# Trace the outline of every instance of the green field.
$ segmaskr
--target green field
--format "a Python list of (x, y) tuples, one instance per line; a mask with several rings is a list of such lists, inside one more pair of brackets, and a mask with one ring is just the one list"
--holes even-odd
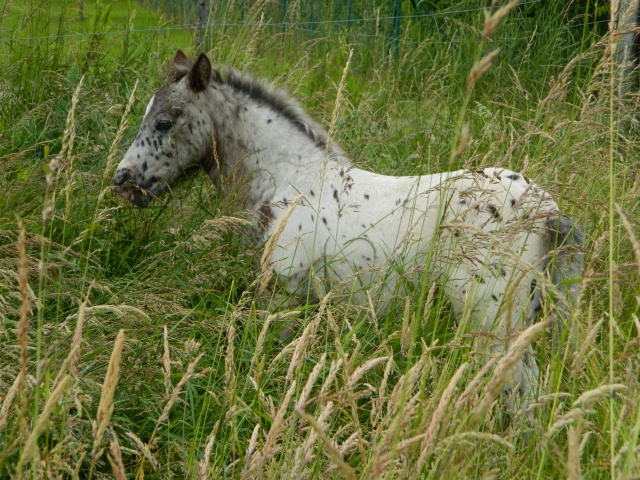
[[(167, 80), (163, 75), (178, 48), (195, 55), (195, 31), (182, 15), (166, 15), (132, 1), (85, 1), (84, 21), (78, 19), (77, 1), (0, 1), (0, 451), (0, 476), (4, 478), (517, 478), (640, 478), (640, 153), (637, 80), (633, 77), (621, 96), (603, 15), (578, 16), (590, 9), (559, 1), (527, 2), (507, 15), (487, 41), (482, 39), (485, 18), (476, 1), (464, 0), (416, 19), (410, 2), (404, 2), (398, 36), (393, 32), (392, 2), (348, 2), (357, 24), (334, 23), (346, 11), (335, 2), (215, 2), (214, 24), (203, 47), (214, 63), (231, 65), (283, 86), (326, 127), (335, 119), (335, 138), (358, 166), (394, 175), (428, 174), (459, 167), (500, 166), (524, 173), (554, 195), (563, 211), (584, 226), (586, 241), (581, 300), (572, 317), (579, 340), (577, 348), (553, 351), (543, 334), (533, 346), (541, 370), (539, 400), (529, 408), (532, 420), (506, 414), (495, 387), (501, 381), (471, 340), (478, 333), (456, 328), (446, 299), (429, 284), (425, 296), (407, 297), (405, 309), (384, 316), (371, 307), (331, 301), (267, 311), (255, 292), (261, 248), (242, 246), (238, 238), (245, 212), (235, 211), (232, 199), (222, 197), (203, 174), (179, 186), (144, 211), (122, 203), (109, 188), (115, 167), (135, 136), (149, 97)], [(501, 50), (490, 69), (469, 89), (466, 80), (475, 63), (497, 48)], [(287, 327), (295, 333), (283, 343), (278, 336)], [(313, 22), (304, 23), (313, 4)], [(353, 57), (341, 83), (351, 50)]]

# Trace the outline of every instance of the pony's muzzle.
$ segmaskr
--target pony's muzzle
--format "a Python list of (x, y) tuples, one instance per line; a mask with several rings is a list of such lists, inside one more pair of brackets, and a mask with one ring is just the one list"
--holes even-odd
[(131, 170), (127, 167), (119, 168), (115, 173), (113, 181), (113, 186), (121, 186), (127, 183), (132, 181), (132, 177)]
[(126, 167), (117, 170), (114, 176), (113, 183), (117, 195), (122, 199), (130, 202), (139, 207), (147, 207), (150, 202), (152, 197), (148, 191), (133, 180), (133, 176), (130, 169)]

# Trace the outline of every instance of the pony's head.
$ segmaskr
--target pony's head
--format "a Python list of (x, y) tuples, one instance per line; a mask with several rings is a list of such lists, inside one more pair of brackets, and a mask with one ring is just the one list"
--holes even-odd
[(172, 63), (169, 73), (171, 80), (169, 84), (158, 90), (149, 102), (137, 136), (117, 168), (113, 181), (118, 195), (140, 207), (146, 207), (152, 199), (169, 187), (192, 167), (196, 166), (210, 157), (212, 148), (212, 120), (201, 104), (211, 78), (212, 69), (209, 61), (205, 54), (201, 54), (196, 61), (192, 63), (179, 49)]

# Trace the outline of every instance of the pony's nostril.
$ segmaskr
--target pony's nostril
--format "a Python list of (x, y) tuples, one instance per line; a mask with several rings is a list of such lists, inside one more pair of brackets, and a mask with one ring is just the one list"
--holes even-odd
[(131, 174), (129, 169), (127, 168), (124, 168), (117, 170), (114, 176), (113, 183), (116, 186), (120, 186), (124, 184), (126, 182), (131, 180)]

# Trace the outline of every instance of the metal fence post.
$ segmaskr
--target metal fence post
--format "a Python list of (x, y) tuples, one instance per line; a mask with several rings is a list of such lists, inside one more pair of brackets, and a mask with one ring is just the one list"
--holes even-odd
[(210, 0), (198, 0), (197, 24), (196, 47), (197, 50), (201, 50), (206, 36), (206, 27), (208, 23), (210, 8)]

